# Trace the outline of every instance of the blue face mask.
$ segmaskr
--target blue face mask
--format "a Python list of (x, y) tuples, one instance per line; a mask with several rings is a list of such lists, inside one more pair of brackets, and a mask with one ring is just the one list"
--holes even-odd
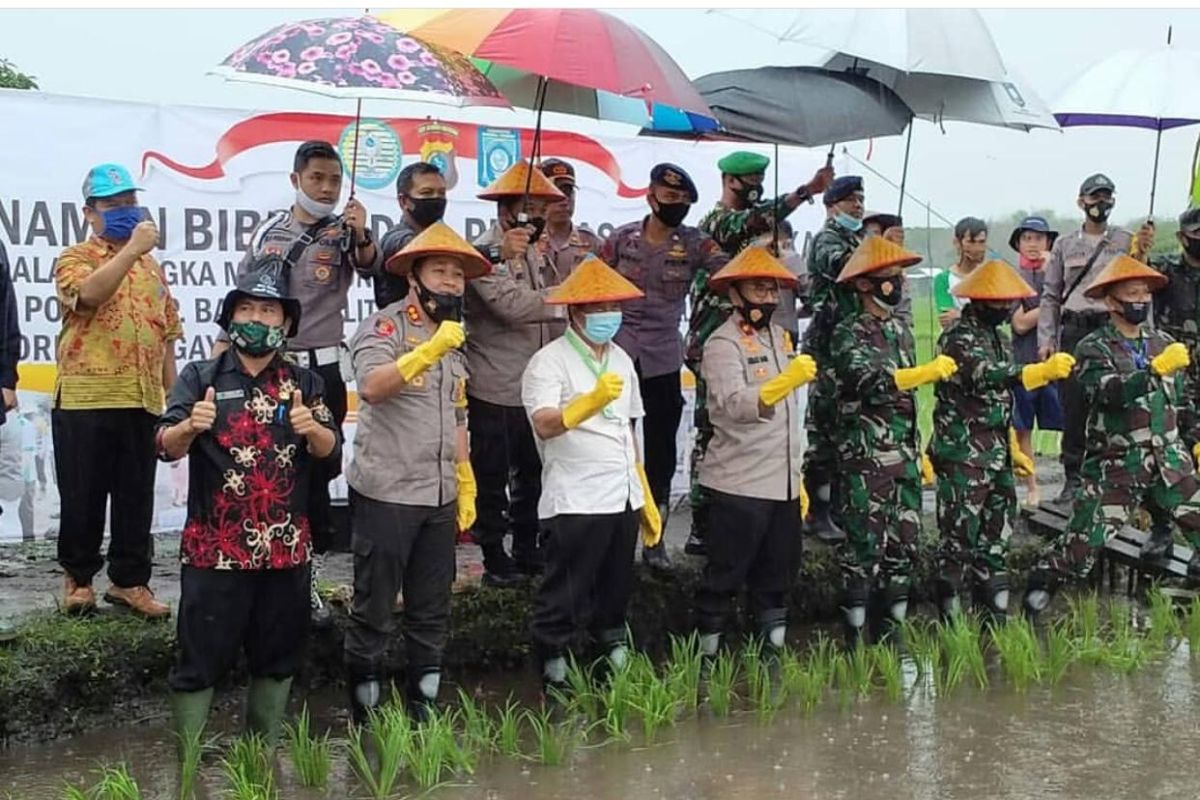
[(102, 235), (110, 241), (126, 241), (131, 237), (133, 229), (146, 218), (145, 209), (138, 206), (125, 206), (107, 210), (102, 213), (104, 224)]
[(863, 224), (861, 219), (856, 218), (844, 213), (839, 212), (835, 217), (835, 222), (850, 232), (857, 232), (861, 229)]
[(622, 315), (621, 311), (589, 313), (585, 315), (583, 331), (586, 337), (595, 344), (608, 344), (614, 337), (622, 324)]

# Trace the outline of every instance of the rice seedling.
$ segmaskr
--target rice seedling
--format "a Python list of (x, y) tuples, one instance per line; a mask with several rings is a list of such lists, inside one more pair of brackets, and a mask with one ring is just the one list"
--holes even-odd
[(1129, 673), (1141, 666), (1148, 656), (1143, 640), (1138, 637), (1133, 627), (1131, 610), (1127, 604), (1112, 601), (1108, 606), (1109, 612), (1109, 637), (1102, 645), (1101, 662), (1118, 672)]
[(1160, 587), (1156, 586), (1148, 593), (1149, 611), (1149, 630), (1145, 637), (1146, 645), (1152, 649), (1161, 651), (1167, 649), (1182, 636), (1183, 630), (1182, 623), (1176, 612), (1173, 600), (1162, 591)]
[[(553, 698), (568, 710), (568, 714), (579, 714), (589, 721), (595, 721), (601, 718), (599, 696), (596, 689), (595, 671), (592, 666), (580, 665), (573, 654), (569, 658), (566, 680), (568, 693), (565, 697), (560, 693)], [(621, 669), (613, 666), (614, 671)]]
[(1189, 648), (1192, 657), (1196, 657), (1200, 652), (1200, 597), (1196, 597), (1192, 602), (1188, 609), (1184, 625), (1185, 629), (1185, 634), (1188, 640)]
[(838, 649), (834, 642), (822, 632), (809, 648), (806, 668), (826, 687), (830, 686), (833, 676), (833, 665)]
[(477, 756), (489, 753), (497, 746), (497, 731), (492, 719), (483, 706), (475, 701), (474, 697), (460, 687), (458, 690), (459, 708), (463, 725), (463, 748)]
[(536, 746), (536, 759), (541, 763), (548, 766), (558, 766), (565, 762), (576, 742), (576, 733), (570, 722), (557, 723), (553, 721), (550, 711), (544, 707), (538, 711), (526, 710), (525, 715), (533, 732)]
[(670, 685), (651, 672), (650, 678), (637, 686), (637, 692), (630, 704), (641, 718), (644, 737), (647, 743), (653, 743), (660, 728), (666, 726), (675, 726), (680, 703)]
[(632, 701), (637, 693), (631, 673), (627, 665), (611, 674), (607, 683), (600, 694), (600, 699), (603, 709), (603, 714), (600, 722), (608, 736), (619, 741), (627, 741), (629, 737), (628, 726), (629, 720), (633, 713)]
[(667, 671), (668, 680), (682, 706), (691, 713), (698, 708), (702, 663), (698, 634), (694, 631), (686, 638), (671, 636), (671, 656)]
[(836, 653), (831, 663), (831, 680), (837, 689), (838, 705), (840, 710), (847, 711), (855, 699), (855, 694), (848, 656), (844, 653)]
[(861, 696), (868, 696), (874, 682), (875, 664), (871, 648), (867, 646), (858, 646), (851, 651), (843, 658), (846, 667), (841, 678), (847, 683), (847, 687), (852, 693)]
[(980, 688), (986, 688), (988, 681), (986, 663), (981, 645), (981, 627), (977, 619), (959, 613), (954, 615), (948, 623), (942, 625), (939, 632), (941, 648), (945, 665), (944, 670), (935, 674), (935, 680), (940, 677), (939, 692), (943, 694), (952, 691), (967, 676), (973, 677)]
[(739, 668), (737, 660), (733, 654), (727, 651), (722, 651), (713, 660), (707, 681), (707, 697), (709, 706), (715, 716), (724, 717), (729, 715), (735, 698), (735, 685), (739, 675)]
[(871, 649), (874, 672), (879, 675), (886, 697), (893, 702), (898, 702), (903, 698), (904, 690), (904, 683), (900, 657), (894, 648), (886, 644), (876, 644)]
[(1053, 685), (1057, 685), (1078, 656), (1078, 649), (1070, 631), (1070, 620), (1064, 619), (1051, 624), (1046, 630), (1044, 653), (1044, 658), (1040, 674), (1043, 680), (1047, 680)]
[(992, 641), (998, 652), (1001, 665), (1008, 679), (1018, 691), (1023, 691), (1030, 685), (1040, 680), (1042, 672), (1043, 658), (1036, 634), (1030, 621), (1022, 616), (1011, 617), (1003, 624), (992, 628)]
[[(62, 796), (63, 800), (89, 800), (88, 795), (81, 789), (75, 786), (69, 785), (64, 786)], [(7, 795), (11, 799), (12, 795)]]
[(500, 707), (496, 730), (498, 747), (501, 753), (509, 757), (520, 758), (523, 754), (521, 744), (521, 722), (523, 718), (519, 704), (509, 695), (504, 705)]
[(271, 750), (262, 736), (255, 733), (241, 736), (233, 742), (221, 764), (222, 769), (228, 784), (227, 796), (232, 800), (272, 800), (279, 797), (275, 781)]
[[(380, 800), (390, 797), (396, 788), (413, 733), (411, 722), (404, 710), (398, 704), (390, 703), (371, 711), (367, 726), (351, 725), (347, 744), (348, 758), (351, 768), (371, 797)], [(377, 761), (377, 768), (373, 765), (372, 761)]]
[(804, 713), (811, 713), (823, 696), (828, 682), (828, 662), (824, 661), (822, 655), (811, 650), (803, 662), (788, 650), (781, 665), (783, 692), (786, 696), (795, 698)]
[(764, 660), (761, 640), (755, 637), (747, 640), (740, 653), (743, 672), (746, 682), (749, 698), (756, 703), (762, 692), (762, 684), (765, 680), (769, 685), (769, 676), (765, 670), (761, 669)]
[(332, 765), (332, 746), (328, 732), (319, 738), (311, 731), (311, 721), (306, 703), (294, 727), (286, 722), (284, 728), (292, 761), (301, 784), (310, 788), (326, 788)]
[(1105, 648), (1102, 638), (1099, 604), (1099, 600), (1094, 592), (1079, 598), (1069, 598), (1069, 607), (1068, 618), (1071, 634), (1075, 640), (1079, 659), (1085, 663), (1095, 665), (1102, 663), (1104, 659)]
[(935, 623), (929, 620), (909, 617), (902, 624), (901, 629), (906, 648), (920, 674), (925, 675), (937, 672), (941, 662), (941, 643)]
[(180, 743), (180, 757), (178, 791), (179, 800), (187, 800), (194, 797), (201, 759), (206, 745), (203, 739), (203, 729), (199, 729), (181, 738)]
[(449, 709), (433, 712), (415, 728), (405, 741), (404, 758), (409, 772), (417, 784), (426, 790), (439, 785), (445, 776), (456, 771), (473, 772), (474, 766), (473, 759), (458, 746), (455, 734), (456, 723), (459, 717), (456, 711)]
[(115, 766), (106, 766), (101, 769), (98, 782), (91, 790), (90, 794), (93, 800), (141, 800), (142, 794), (136, 780), (129, 774), (128, 767), (122, 763)]

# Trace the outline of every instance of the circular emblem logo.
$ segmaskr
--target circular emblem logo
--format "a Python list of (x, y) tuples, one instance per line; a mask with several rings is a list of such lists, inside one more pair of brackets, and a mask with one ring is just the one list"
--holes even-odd
[(332, 273), (331, 267), (324, 265), (318, 265), (313, 269), (314, 278), (320, 283), (326, 283), (330, 280)]
[(355, 156), (355, 126), (352, 122), (343, 131), (338, 143), (338, 149), (344, 164), (355, 164), (355, 178), (357, 185), (369, 190), (381, 189), (392, 185), (400, 170), (403, 156), (401, 142), (394, 131), (379, 120), (362, 119), (358, 127), (358, 139), (357, 156)]
[(498, 176), (502, 174), (512, 166), (513, 160), (511, 155), (506, 147), (499, 144), (491, 148), (487, 155), (489, 165), (494, 174)]

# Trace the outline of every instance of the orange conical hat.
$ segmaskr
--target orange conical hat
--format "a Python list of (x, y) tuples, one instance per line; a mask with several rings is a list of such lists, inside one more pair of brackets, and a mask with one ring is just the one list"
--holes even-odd
[(797, 284), (797, 277), (765, 248), (760, 246), (752, 246), (746, 248), (716, 273), (710, 277), (708, 282), (711, 289), (715, 291), (723, 291), (732, 283), (740, 280), (764, 278), (776, 280), (785, 285), (790, 286)]
[(553, 289), (545, 302), (549, 304), (567, 305), (622, 301), (644, 297), (643, 292), (619, 273), (594, 255), (588, 255), (571, 273), (563, 283)]
[(952, 295), (970, 300), (989, 301), (1012, 301), (1037, 296), (1035, 292), (1016, 271), (1013, 267), (1003, 260), (995, 259), (981, 265), (975, 269), (950, 290)]
[(876, 235), (870, 235), (856, 249), (837, 278), (839, 284), (867, 274), (894, 266), (909, 267), (921, 262), (923, 257)]
[(491, 266), (478, 250), (461, 237), (448, 225), (443, 222), (436, 222), (420, 233), (386, 262), (385, 268), (394, 274), (407, 275), (411, 272), (413, 264), (420, 258), (431, 255), (446, 255), (457, 256), (461, 258), (465, 276), (468, 280), (480, 277), (490, 272)]
[(1156, 290), (1168, 284), (1168, 278), (1154, 269), (1150, 268), (1128, 255), (1122, 254), (1111, 260), (1084, 292), (1086, 297), (1094, 299), (1102, 297), (1112, 285), (1131, 280), (1139, 279), (1147, 282), (1151, 290)]
[(481, 193), (476, 196), (484, 200), (500, 200), (512, 197), (521, 197), (525, 195), (527, 180), (529, 197), (544, 199), (551, 201), (564, 199), (565, 195), (538, 169), (533, 169), (531, 177), (529, 160), (521, 160), (508, 169)]

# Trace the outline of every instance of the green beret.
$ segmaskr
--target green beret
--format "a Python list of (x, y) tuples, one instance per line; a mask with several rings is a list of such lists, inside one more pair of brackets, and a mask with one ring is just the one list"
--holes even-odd
[(737, 151), (727, 155), (718, 161), (718, 168), (724, 174), (739, 176), (765, 172), (771, 160), (767, 157), (756, 153), (745, 151)]

